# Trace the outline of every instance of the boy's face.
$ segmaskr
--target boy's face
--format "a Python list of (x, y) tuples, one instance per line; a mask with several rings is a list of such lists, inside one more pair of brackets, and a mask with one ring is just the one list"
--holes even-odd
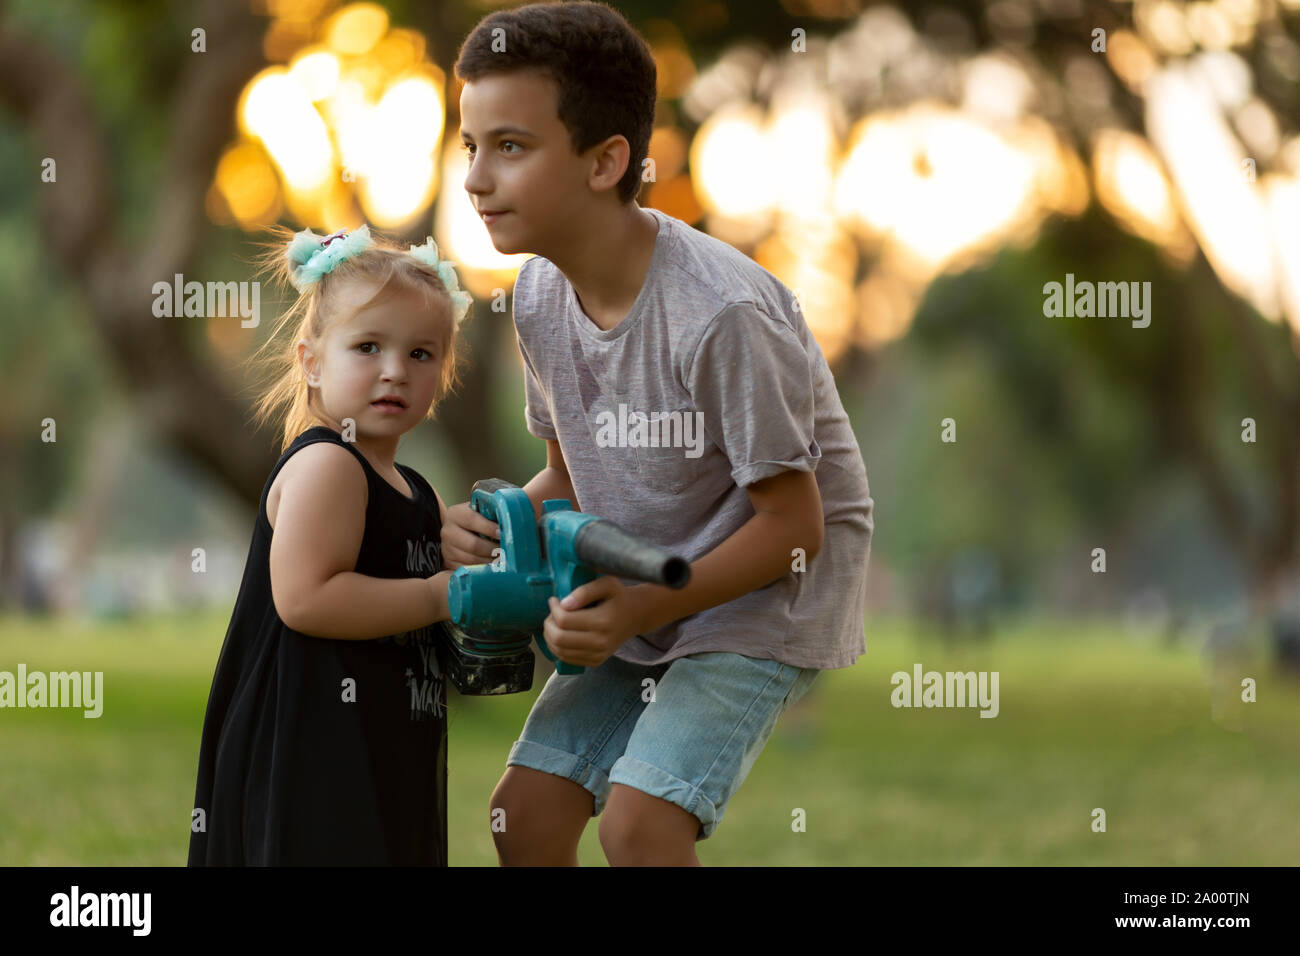
[(542, 254), (574, 228), (576, 208), (591, 195), (588, 183), (600, 145), (579, 156), (573, 149), (569, 131), (558, 117), (558, 87), (548, 76), (534, 69), (490, 75), (466, 83), (460, 98), (461, 133), (470, 161), (464, 186), (479, 213), (502, 211), (504, 215), (483, 218), (496, 250), (504, 254), (531, 252)]

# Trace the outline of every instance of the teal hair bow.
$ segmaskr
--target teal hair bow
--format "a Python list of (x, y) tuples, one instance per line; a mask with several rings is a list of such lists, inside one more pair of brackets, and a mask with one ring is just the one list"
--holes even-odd
[(450, 294), (453, 305), (453, 315), (454, 325), (458, 330), (465, 317), (472, 302), (472, 298), (468, 292), (459, 288), (457, 275), (450, 260), (440, 260), (438, 248), (432, 236), (428, 236), (424, 245), (410, 247), (410, 255), (434, 268)]
[[(359, 254), (372, 246), (373, 242), (368, 226), (363, 225), (350, 233), (342, 230), (324, 238), (308, 229), (296, 233), (289, 244), (287, 255), (292, 265), (291, 282), (300, 293), (304, 293), (343, 262)], [(454, 326), (458, 329), (465, 317), (472, 302), (470, 294), (460, 288), (454, 267), (449, 260), (440, 260), (437, 245), (430, 235), (423, 246), (410, 246), (410, 255), (435, 269), (450, 295), (453, 307)]]
[(307, 229), (296, 234), (290, 242), (287, 255), (294, 267), (291, 271), (291, 282), (300, 293), (306, 291), (343, 262), (361, 253), (373, 245), (368, 226), (363, 225), (350, 233), (341, 231), (327, 237), (320, 236)]

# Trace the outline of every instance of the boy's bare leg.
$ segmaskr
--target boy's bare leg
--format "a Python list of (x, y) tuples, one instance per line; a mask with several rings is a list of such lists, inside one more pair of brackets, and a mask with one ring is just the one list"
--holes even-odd
[(578, 866), (577, 849), (583, 831), (594, 810), (594, 796), (579, 784), (556, 775), (521, 766), (508, 766), (492, 795), (490, 803), (493, 815), (498, 808), (504, 810), (504, 830), (492, 832), (501, 866)]
[(699, 819), (674, 804), (631, 787), (616, 783), (612, 785), (610, 797), (602, 814), (599, 831), (602, 847), (611, 866), (701, 866), (694, 849), (700, 825)]

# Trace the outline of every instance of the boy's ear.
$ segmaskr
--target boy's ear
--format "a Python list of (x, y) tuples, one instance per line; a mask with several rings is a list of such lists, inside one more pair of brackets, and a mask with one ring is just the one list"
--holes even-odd
[(593, 163), (588, 182), (590, 187), (597, 192), (616, 187), (626, 172), (630, 158), (630, 144), (622, 134), (616, 134), (593, 147)]

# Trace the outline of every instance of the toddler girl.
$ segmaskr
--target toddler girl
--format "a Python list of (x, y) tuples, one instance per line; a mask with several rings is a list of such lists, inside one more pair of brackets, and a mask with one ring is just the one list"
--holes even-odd
[[(439, 262), (433, 239), (408, 251), (374, 237), (365, 226), (323, 238), (305, 230), (275, 252), (275, 271), (301, 294), (268, 342), (276, 375), (257, 407), (257, 420), (283, 422), (283, 452), (263, 490), (244, 575), (217, 665), (203, 726), (188, 865), (447, 865), (445, 690), (439, 661), (450, 571), (443, 569), (440, 539), (444, 505), (427, 480), (394, 459), (400, 438), (425, 419), (454, 385), (457, 330), (470, 304), (449, 262)], [(296, 333), (287, 345), (277, 346), (280, 331), (296, 321)]]

